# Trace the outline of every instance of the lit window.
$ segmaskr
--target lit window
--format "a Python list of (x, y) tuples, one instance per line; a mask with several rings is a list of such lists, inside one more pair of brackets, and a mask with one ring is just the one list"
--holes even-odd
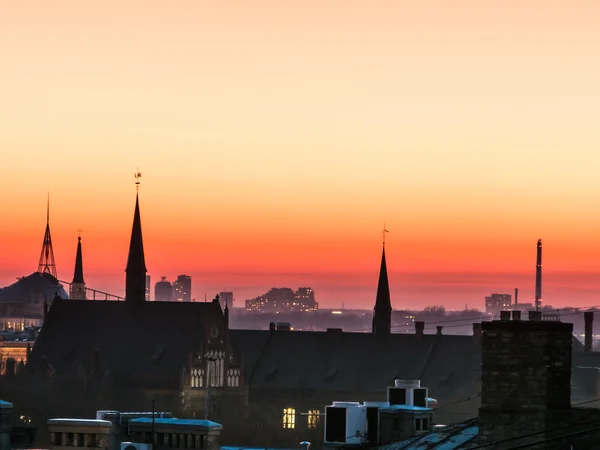
[(318, 425), (320, 420), (320, 411), (318, 410), (309, 410), (308, 413), (308, 427), (309, 429), (313, 429), (317, 428)]
[(283, 411), (283, 428), (286, 429), (294, 429), (295, 427), (295, 409), (293, 408), (285, 408)]

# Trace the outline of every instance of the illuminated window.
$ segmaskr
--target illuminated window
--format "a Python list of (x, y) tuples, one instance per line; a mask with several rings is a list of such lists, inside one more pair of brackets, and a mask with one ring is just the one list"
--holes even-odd
[(309, 410), (308, 413), (308, 427), (309, 429), (313, 429), (317, 428), (318, 425), (320, 420), (320, 411), (318, 410)]
[(295, 409), (293, 408), (285, 408), (283, 411), (283, 428), (286, 429), (294, 429), (295, 427)]
[(240, 369), (235, 368), (237, 369), (228, 369), (227, 384), (227, 386), (232, 387), (239, 387), (240, 383)]
[(204, 369), (193, 368), (192, 370), (190, 383), (192, 388), (198, 388), (203, 387), (204, 383)]

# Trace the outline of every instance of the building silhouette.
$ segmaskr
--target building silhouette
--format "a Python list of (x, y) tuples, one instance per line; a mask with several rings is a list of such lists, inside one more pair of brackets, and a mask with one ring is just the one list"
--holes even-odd
[(511, 310), (512, 306), (512, 298), (510, 294), (493, 294), (485, 297), (485, 303), (486, 313), (491, 314), (499, 314), (500, 311), (504, 311)]
[(376, 299), (373, 316), (372, 327), (372, 333), (379, 335), (389, 335), (391, 332), (391, 318), (392, 310), (386, 262), (385, 253), (385, 242), (383, 246), (379, 278), (377, 289)]
[(156, 283), (155, 288), (155, 301), (171, 301), (173, 298), (173, 288), (172, 284), (168, 281), (166, 277), (162, 276), (160, 281)]
[(146, 277), (145, 291), (145, 295), (146, 301), (150, 301), (151, 293), (151, 276), (147, 274)]
[(69, 296), (71, 299), (82, 300), (86, 300), (86, 287), (83, 274), (83, 261), (82, 254), (81, 237), (78, 237), (78, 241), (76, 255), (75, 263), (74, 274), (72, 282), (70, 286), (70, 292)]
[(191, 276), (185, 275), (179, 275), (173, 284), (174, 300), (181, 302), (191, 302), (191, 285), (192, 281)]

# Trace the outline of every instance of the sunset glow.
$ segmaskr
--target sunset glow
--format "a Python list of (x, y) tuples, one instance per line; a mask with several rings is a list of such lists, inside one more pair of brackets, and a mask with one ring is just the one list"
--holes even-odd
[(536, 240), (544, 239), (544, 302), (555, 306), (600, 304), (600, 207), (600, 126), (599, 3), (590, 1), (373, 1), (369, 2), (315, 1), (112, 1), (97, 2), (60, 1), (5, 2), (0, 8), (1, 67), (0, 72), (0, 147), (2, 167), (0, 186), (0, 287), (36, 270), (45, 224), (47, 191), (51, 199), (51, 228), (60, 280), (71, 281), (79, 228), (81, 227), (86, 285), (123, 296), (128, 245), (135, 199), (134, 172), (141, 170), (140, 202), (147, 268), (154, 284), (161, 276), (192, 275), (194, 296), (198, 301), (225, 289), (234, 291), (238, 304), (275, 286), (312, 286), (321, 307), (373, 307), (385, 220), (387, 230), (386, 249), (393, 307), (397, 309), (444, 303), (449, 308), (482, 307), (485, 295), (519, 289), (522, 302), (533, 300)]

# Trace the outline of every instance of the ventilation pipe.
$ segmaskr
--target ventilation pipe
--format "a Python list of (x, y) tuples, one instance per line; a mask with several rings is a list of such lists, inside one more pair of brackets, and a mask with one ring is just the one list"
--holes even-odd
[(415, 334), (418, 336), (423, 336), (424, 332), (425, 322), (421, 321), (415, 321)]
[(436, 326), (437, 332), (436, 334), (438, 335), (442, 335), (442, 332), (443, 326)]

